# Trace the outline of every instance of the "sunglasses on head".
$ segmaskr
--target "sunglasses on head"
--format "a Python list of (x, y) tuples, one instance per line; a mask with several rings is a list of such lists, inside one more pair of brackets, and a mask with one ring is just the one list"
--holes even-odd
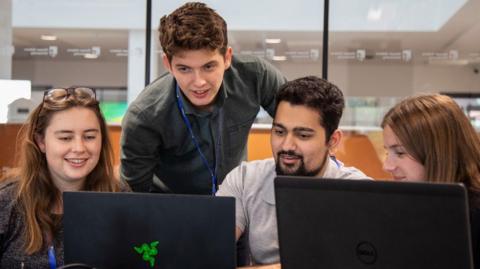
[(56, 88), (47, 90), (44, 92), (44, 96), (43, 100), (46, 101), (61, 101), (66, 99), (70, 96), (72, 95), (80, 99), (96, 99), (96, 93), (94, 89), (83, 87), (78, 87), (74, 88)]

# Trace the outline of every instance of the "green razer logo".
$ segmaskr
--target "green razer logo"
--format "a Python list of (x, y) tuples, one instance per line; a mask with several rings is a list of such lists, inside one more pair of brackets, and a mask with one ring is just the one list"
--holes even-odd
[(142, 255), (143, 260), (149, 263), (150, 267), (154, 267), (155, 265), (155, 257), (158, 253), (157, 247), (159, 243), (159, 241), (154, 241), (149, 244), (145, 243), (144, 242), (141, 246), (137, 247), (134, 246), (134, 250), (139, 254)]

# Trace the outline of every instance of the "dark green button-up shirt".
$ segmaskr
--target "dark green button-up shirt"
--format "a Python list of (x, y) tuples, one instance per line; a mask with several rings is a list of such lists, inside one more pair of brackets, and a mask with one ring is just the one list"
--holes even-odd
[[(210, 174), (194, 144), (177, 105), (175, 94), (175, 78), (169, 74), (165, 74), (146, 87), (129, 107), (122, 124), (121, 152), (121, 177), (128, 182), (134, 191), (155, 191), (179, 193), (211, 194), (212, 180)], [(251, 56), (233, 56), (231, 67), (224, 74), (223, 82), (211, 112), (196, 110), (183, 95), (181, 96), (186, 113), (197, 141), (210, 166), (214, 166), (220, 184), (228, 172), (240, 163), (244, 154), (249, 131), (261, 106), (272, 116), (274, 112), (276, 90), (287, 81), (282, 74), (269, 63)]]

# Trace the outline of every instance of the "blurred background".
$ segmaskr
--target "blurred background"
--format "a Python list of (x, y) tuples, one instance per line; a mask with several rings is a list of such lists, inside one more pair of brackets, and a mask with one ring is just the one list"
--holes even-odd
[[(475, 127), (480, 129), (480, 37), (480, 0), (364, 0), (360, 1), (340, 0), (330, 1), (328, 44), (323, 44), (324, 0), (298, 0), (226, 1), (204, 1), (226, 19), (229, 29), (229, 42), (236, 54), (256, 55), (269, 61), (283, 72), (288, 79), (309, 75), (322, 76), (323, 47), (328, 46), (328, 79), (339, 86), (346, 96), (347, 105), (341, 125), (347, 136), (338, 154), (347, 160), (353, 155), (354, 163), (362, 159), (371, 163), (371, 158), (362, 158), (348, 152), (348, 135), (358, 135), (368, 140), (378, 161), (383, 159), (380, 122), (385, 112), (402, 97), (423, 92), (439, 92), (451, 95), (459, 102)], [(161, 63), (161, 51), (157, 30), (161, 16), (169, 13), (187, 1), (165, 0), (152, 0), (151, 32), (149, 76), (146, 80), (146, 38), (147, 1), (135, 0), (0, 0), (0, 123), (22, 123), (33, 106), (41, 102), (44, 90), (54, 87), (81, 86), (95, 88), (104, 114), (112, 126), (119, 125), (128, 105), (144, 87), (147, 80), (152, 81), (165, 71)], [(249, 142), (249, 158), (258, 158), (270, 155), (268, 139), (270, 118), (261, 112), (251, 133), (263, 134), (258, 142)], [(253, 144), (266, 144), (266, 149), (255, 156)], [(0, 125), (0, 136), (7, 136), (7, 127)], [(385, 177), (378, 165), (378, 177)], [(7, 149), (0, 147), (3, 154)]]

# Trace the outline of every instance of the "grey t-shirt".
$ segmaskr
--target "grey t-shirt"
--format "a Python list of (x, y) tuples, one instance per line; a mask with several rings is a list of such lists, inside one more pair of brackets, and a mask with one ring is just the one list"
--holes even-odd
[[(236, 226), (242, 231), (248, 233), (249, 243), (252, 257), (255, 264), (270, 264), (279, 262), (279, 252), (274, 190), (274, 179), (276, 175), (275, 168), (275, 163), (273, 159), (262, 160), (249, 162), (243, 162), (229, 173), (220, 187), (217, 196), (230, 196), (235, 197), (236, 203)], [(342, 162), (336, 162), (332, 159), (328, 159), (323, 177), (328, 178), (357, 179), (369, 179), (366, 175), (356, 168), (343, 166)]]

